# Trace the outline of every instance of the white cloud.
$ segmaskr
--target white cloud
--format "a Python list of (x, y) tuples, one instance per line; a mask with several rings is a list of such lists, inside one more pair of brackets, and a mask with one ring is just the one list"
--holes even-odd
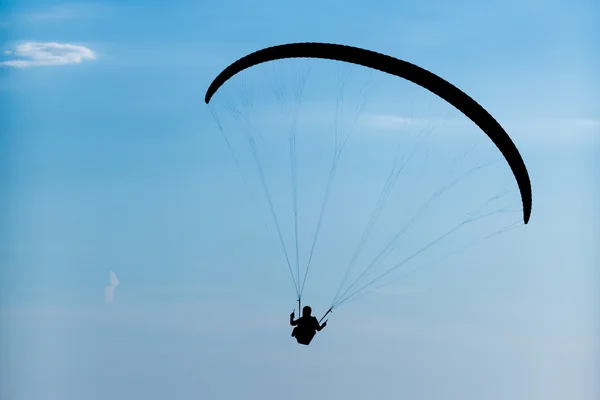
[(114, 293), (117, 286), (119, 285), (119, 281), (116, 275), (113, 271), (110, 271), (109, 276), (109, 283), (110, 284), (105, 287), (105, 302), (108, 304), (112, 304), (114, 301)]
[(36, 66), (50, 66), (63, 65), (75, 63), (80, 63), (84, 60), (94, 60), (96, 56), (93, 51), (84, 46), (51, 42), (47, 43), (33, 42), (26, 42), (16, 46), (14, 50), (7, 50), (4, 54), (14, 57), (14, 59), (0, 62), (0, 65), (11, 67), (24, 68)]

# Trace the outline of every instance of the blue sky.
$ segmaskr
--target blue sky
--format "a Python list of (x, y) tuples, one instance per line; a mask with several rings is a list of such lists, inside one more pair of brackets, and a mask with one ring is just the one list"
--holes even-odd
[[(600, 228), (600, 101), (598, 97), (598, 5), (591, 1), (512, 1), (504, 2), (299, 2), (154, 2), (8, 2), (0, 10), (1, 181), (0, 282), (0, 398), (5, 399), (152, 399), (317, 398), (597, 399), (600, 358), (599, 244)], [(531, 174), (534, 207), (529, 225), (479, 243), (454, 257), (395, 282), (334, 312), (329, 324), (307, 349), (294, 343), (286, 320), (296, 301), (285, 266), (277, 256), (203, 97), (209, 82), (230, 62), (261, 47), (293, 41), (328, 41), (366, 47), (416, 63), (440, 75), (473, 96), (503, 124), (519, 148)], [(434, 156), (406, 171), (406, 179), (395, 188), (398, 197), (408, 185), (413, 193), (404, 208), (386, 207), (377, 233), (381, 248), (397, 228), (386, 221), (408, 217), (454, 156), (475, 139), (484, 161), (497, 158), (488, 142), (433, 98), (433, 111), (427, 109), (429, 96), (405, 84), (377, 77), (378, 89), (341, 167), (304, 296), (320, 316), (327, 308), (345, 267), (377, 198), (397, 125), (413, 112), (417, 135), (420, 122), (438, 127), (427, 151)], [(418, 248), (418, 240), (451, 227), (460, 207), (475, 199), (466, 188), (444, 201), (402, 244)], [(328, 143), (314, 138), (299, 145), (299, 179), (307, 223), (316, 217), (314, 198), (326, 175), (303, 164), (308, 151), (328, 150)], [(307, 102), (306, 123), (330, 122), (334, 107), (315, 107), (335, 95), (336, 84), (325, 81)], [(510, 174), (501, 162), (489, 173), (504, 183)], [(249, 80), (256, 96), (271, 88)], [(281, 206), (290, 196), (282, 190), (273, 192)], [(472, 181), (467, 188), (483, 190), (485, 179)], [(272, 166), (267, 172), (274, 178), (283, 171)], [(313, 233), (302, 231), (303, 248)], [(291, 225), (286, 223), (285, 232), (291, 245)], [(402, 246), (392, 258), (402, 260)]]

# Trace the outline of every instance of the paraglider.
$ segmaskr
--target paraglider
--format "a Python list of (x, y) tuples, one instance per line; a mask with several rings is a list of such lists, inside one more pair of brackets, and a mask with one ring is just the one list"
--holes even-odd
[[(211, 99), (225, 83), (241, 72), (261, 64), (286, 59), (313, 59), (330, 60), (357, 65), (407, 80), (429, 91), (450, 104), (479, 127), (494, 144), (510, 167), (519, 189), (522, 206), (522, 220), (525, 225), (529, 222), (532, 205), (532, 194), (530, 181), (526, 166), (517, 148), (505, 130), (483, 107), (461, 90), (432, 72), (411, 63), (386, 55), (372, 51), (355, 47), (337, 44), (312, 42), (285, 44), (262, 49), (240, 58), (220, 72), (210, 85), (205, 96), (205, 102), (210, 105)], [(276, 225), (279, 238), (291, 274), (299, 305), (323, 214), (325, 202), (321, 210), (303, 282), (300, 278), (298, 255), (298, 224), (296, 190), (295, 138), (293, 125), (290, 131), (290, 146), (294, 192), (294, 223), (296, 238), (296, 261), (297, 275), (293, 273), (291, 264), (263, 174), (262, 166), (258, 162), (255, 138), (248, 137), (256, 161), (262, 185), (269, 203), (271, 214)], [(290, 325), (297, 325), (292, 334), (299, 343), (308, 345), (316, 333), (327, 324), (320, 325), (318, 320), (310, 314), (310, 307), (304, 307), (302, 317), (294, 321), (294, 312), (290, 317)], [(326, 315), (367, 286), (386, 274), (388, 272), (360, 287), (351, 286), (344, 292), (339, 291)], [(471, 218), (460, 224), (390, 269), (394, 269), (461, 227), (475, 219)], [(387, 255), (386, 251), (401, 237), (397, 235), (381, 254)], [(381, 262), (379, 254), (367, 270)], [(238, 118), (239, 111), (228, 108)], [(334, 164), (339, 156), (336, 149)], [(367, 276), (362, 274), (355, 283)], [(331, 181), (335, 170), (332, 166)], [(351, 264), (356, 261), (354, 255)]]
[(295, 327), (292, 332), (291, 336), (296, 338), (297, 342), (304, 345), (309, 345), (316, 333), (321, 331), (327, 324), (327, 320), (322, 324), (320, 324), (316, 317), (311, 315), (312, 309), (308, 305), (302, 308), (302, 316), (296, 320), (294, 319), (295, 311), (290, 314), (290, 325)]

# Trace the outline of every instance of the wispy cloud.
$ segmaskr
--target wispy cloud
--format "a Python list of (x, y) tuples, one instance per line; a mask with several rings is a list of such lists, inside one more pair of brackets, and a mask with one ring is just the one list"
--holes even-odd
[[(579, 143), (600, 140), (600, 120), (592, 118), (560, 118), (552, 117), (546, 118), (534, 117), (530, 119), (509, 119), (500, 121), (511, 137), (522, 139), (531, 139), (539, 143), (550, 144)], [(417, 131), (434, 128), (436, 131), (441, 130), (446, 134), (451, 133), (456, 134), (477, 131), (477, 126), (465, 117), (461, 119), (427, 118), (415, 118), (391, 114), (368, 114), (363, 117), (361, 127), (372, 132), (394, 132), (411, 128)]]
[(109, 276), (109, 283), (105, 288), (105, 302), (108, 304), (112, 304), (114, 301), (114, 293), (116, 288), (119, 284), (119, 281), (116, 275), (113, 271), (110, 271)]
[(0, 27), (5, 28), (17, 24), (33, 24), (57, 22), (61, 21), (93, 17), (97, 18), (105, 14), (116, 6), (104, 3), (89, 3), (87, 4), (69, 4), (50, 7), (33, 8), (29, 7), (15, 7), (8, 16), (3, 17), (0, 13)]
[(518, 139), (520, 143), (539, 146), (590, 145), (597, 145), (600, 141), (600, 120), (592, 118), (540, 118), (529, 120), (510, 120), (501, 122), (512, 137)]
[(371, 113), (363, 116), (361, 125), (370, 130), (381, 131), (396, 131), (399, 129), (405, 129), (410, 127), (422, 129), (428, 127), (455, 125), (466, 126), (468, 122), (465, 120), (454, 120), (446, 118), (428, 117), (420, 117), (406, 116), (394, 114)]
[(84, 46), (51, 42), (47, 43), (33, 42), (25, 42), (16, 46), (14, 50), (9, 50), (5, 51), (5, 55), (14, 58), (10, 60), (0, 62), (0, 65), (9, 67), (24, 68), (38, 66), (53, 66), (80, 63), (84, 60), (93, 60), (97, 57), (94, 52), (88, 48)]
[(28, 12), (20, 14), (21, 18), (29, 22), (38, 22), (46, 20), (52, 20), (67, 19), (76, 17), (78, 14), (75, 9), (71, 8), (63, 7), (58, 7), (53, 9)]

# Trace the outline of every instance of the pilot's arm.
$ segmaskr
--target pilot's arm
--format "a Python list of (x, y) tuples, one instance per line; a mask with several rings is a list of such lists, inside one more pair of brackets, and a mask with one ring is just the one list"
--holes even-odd
[(294, 320), (294, 316), (295, 314), (293, 311), (290, 315), (290, 324), (291, 326), (295, 326), (298, 325), (298, 320)]
[(319, 323), (317, 319), (315, 318), (316, 329), (317, 331), (321, 331), (327, 324), (327, 321), (325, 321), (321, 326)]

